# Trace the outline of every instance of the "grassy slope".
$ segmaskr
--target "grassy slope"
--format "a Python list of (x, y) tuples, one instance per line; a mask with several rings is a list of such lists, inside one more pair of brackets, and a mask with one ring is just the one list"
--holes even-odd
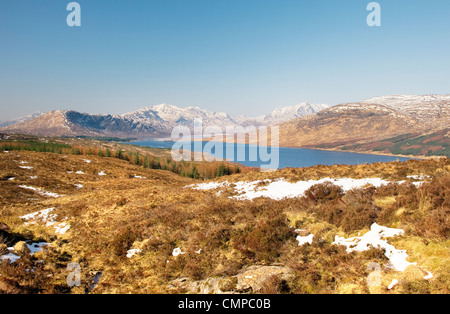
[(342, 147), (343, 150), (372, 151), (398, 155), (425, 156), (443, 156), (450, 157), (450, 129), (447, 129), (425, 135), (407, 134), (375, 142), (364, 143), (356, 145), (351, 145)]
[[(291, 181), (332, 177), (381, 177), (394, 180), (405, 180), (407, 175), (427, 174), (435, 179), (420, 190), (410, 185), (395, 185), (381, 189), (366, 189), (341, 195), (328, 195), (326, 191), (311, 197), (280, 201), (260, 199), (253, 202), (233, 200), (212, 191), (195, 191), (184, 187), (199, 181), (177, 175), (168, 171), (147, 169), (121, 159), (20, 151), (8, 153), (0, 152), (0, 222), (9, 226), (8, 235), (19, 235), (27, 239), (43, 240), (53, 244), (47, 251), (32, 258), (23, 256), (15, 266), (4, 263), (0, 271), (0, 292), (83, 293), (88, 290), (96, 273), (103, 273), (100, 282), (92, 293), (171, 293), (185, 291), (169, 287), (173, 280), (184, 277), (200, 280), (216, 276), (230, 278), (253, 265), (282, 265), (292, 270), (292, 276), (282, 282), (279, 278), (270, 278), (259, 292), (322, 293), (367, 293), (371, 292), (394, 293), (447, 293), (450, 285), (449, 214), (450, 165), (448, 159), (354, 166), (320, 166), (304, 169), (287, 169), (273, 173), (255, 173), (239, 174), (225, 178), (230, 181), (254, 180), (284, 177)], [(379, 250), (350, 254), (331, 244), (336, 234), (347, 237), (366, 231), (374, 221), (390, 227), (405, 228), (407, 235), (393, 241), (397, 248), (407, 249), (411, 260), (433, 273), (433, 280), (423, 280), (423, 268), (413, 268), (403, 275), (388, 269), (386, 258)], [(54, 206), (59, 218), (66, 216), (71, 227), (66, 235), (54, 235), (54, 229), (38, 224), (25, 226), (19, 216)], [(67, 266), (71, 262), (80, 263), (82, 272), (82, 286), (69, 289), (66, 284)], [(372, 262), (382, 265), (382, 289), (367, 286), (367, 265)], [(305, 229), (317, 235), (314, 244), (298, 248), (293, 228)], [(46, 191), (66, 195), (60, 198), (43, 197), (30, 190), (22, 189), (19, 185), (39, 187)], [(129, 248), (141, 248), (142, 253), (131, 259), (125, 258)], [(400, 284), (393, 290), (385, 289), (393, 278), (400, 279)], [(174, 258), (171, 251), (180, 246), (187, 254)], [(99, 177), (101, 170), (108, 175)], [(34, 169), (25, 169), (20, 166), (30, 166)], [(36, 269), (32, 275), (27, 269)]]

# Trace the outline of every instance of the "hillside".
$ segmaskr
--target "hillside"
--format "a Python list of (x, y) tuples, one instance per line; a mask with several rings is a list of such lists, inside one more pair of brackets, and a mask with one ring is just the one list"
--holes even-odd
[(393, 109), (401, 113), (408, 115), (425, 125), (426, 129), (438, 129), (448, 127), (450, 122), (450, 95), (391, 95), (389, 96), (377, 97), (362, 102), (362, 104), (379, 104)]
[(419, 133), (410, 133), (391, 138), (383, 139), (383, 140), (359, 144), (343, 146), (339, 148), (343, 150), (360, 151), (372, 151), (390, 154), (402, 155), (421, 156), (445, 156), (450, 158), (450, 129), (446, 128), (446, 129), (434, 132), (427, 132), (423, 134)]
[[(359, 103), (343, 104), (326, 109), (315, 115), (286, 122), (280, 125), (280, 146), (344, 149), (349, 149), (357, 151), (372, 151), (408, 155), (433, 155), (436, 151), (438, 155), (446, 155), (445, 151), (450, 147), (450, 138), (446, 136), (441, 136), (438, 144), (433, 142), (433, 135), (430, 141), (424, 140), (419, 148), (412, 139), (410, 145), (406, 142), (390, 150), (395, 145), (386, 143), (401, 135), (418, 137), (437, 132), (435, 136), (447, 132), (443, 130), (449, 127), (450, 115), (450, 96), (429, 95), (425, 96), (410, 96), (403, 95), (373, 98)], [(386, 144), (375, 144), (379, 142)]]
[(44, 136), (58, 137), (65, 136), (97, 136), (126, 138), (133, 137), (147, 137), (158, 136), (162, 134), (161, 132), (167, 132), (167, 126), (157, 120), (152, 121), (144, 125), (144, 124), (118, 116), (110, 115), (94, 115), (70, 111), (58, 110), (43, 114), (36, 118), (1, 129), (9, 133), (17, 133)]
[(382, 105), (346, 104), (326, 109), (315, 115), (290, 121), (280, 125), (280, 142), (281, 146), (336, 146), (357, 141), (379, 139), (390, 137), (412, 131), (421, 128), (417, 120)]
[[(240, 173), (206, 182), (178, 175), (168, 170), (150, 169), (129, 160), (92, 153), (101, 147), (80, 145), (87, 141), (72, 143), (79, 146), (78, 154), (35, 152), (23, 150), (0, 151), (0, 293), (334, 293), (449, 293), (450, 279), (449, 233), (450, 227), (450, 164), (448, 159), (400, 162), (353, 166), (319, 166), (301, 169), (286, 169), (271, 173), (250, 172)], [(78, 266), (80, 285), (69, 286), (67, 279)], [(379, 248), (365, 247), (352, 248), (349, 243), (377, 241)], [(374, 269), (369, 265), (378, 265), (380, 271), (377, 282), (370, 281)]]

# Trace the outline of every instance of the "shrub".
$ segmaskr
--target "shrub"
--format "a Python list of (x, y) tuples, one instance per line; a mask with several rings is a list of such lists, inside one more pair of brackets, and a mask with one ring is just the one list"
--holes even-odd
[(357, 231), (371, 226), (376, 220), (382, 209), (374, 204), (373, 199), (374, 188), (351, 190), (337, 201), (320, 204), (313, 210), (318, 218), (336, 226), (341, 227), (347, 232)]
[(118, 231), (118, 233), (114, 238), (111, 244), (113, 248), (113, 251), (116, 256), (122, 257), (126, 256), (127, 252), (131, 247), (136, 240), (137, 236), (129, 227)]
[(262, 217), (256, 219), (255, 224), (249, 224), (242, 230), (235, 235), (233, 240), (234, 247), (245, 255), (249, 260), (256, 261), (261, 261), (272, 262), (280, 256), (281, 249), (286, 242), (287, 241), (295, 238), (292, 229), (288, 226), (287, 219), (283, 213), (280, 211), (273, 214), (273, 217)]
[(330, 182), (326, 182), (321, 184), (317, 184), (313, 186), (305, 192), (305, 197), (310, 200), (316, 203), (323, 203), (340, 198), (343, 194), (342, 190), (339, 186), (335, 185)]

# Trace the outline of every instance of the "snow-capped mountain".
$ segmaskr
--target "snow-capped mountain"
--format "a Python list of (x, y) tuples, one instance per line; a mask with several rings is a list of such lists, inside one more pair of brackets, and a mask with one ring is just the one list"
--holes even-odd
[(93, 136), (116, 137), (126, 138), (133, 137), (149, 137), (158, 136), (167, 130), (161, 130), (159, 123), (151, 123), (143, 124), (139, 122), (116, 115), (90, 114), (64, 110), (56, 110), (41, 115), (34, 119), (0, 129), (2, 132), (13, 133), (18, 133), (52, 137), (69, 136)]
[(364, 105), (373, 104), (379, 104), (397, 111), (398, 112), (409, 116), (421, 123), (432, 128), (441, 127), (448, 127), (450, 123), (450, 95), (392, 95), (372, 98), (362, 102), (360, 104)]
[(122, 115), (122, 117), (136, 121), (145, 124), (157, 121), (163, 126), (171, 129), (176, 126), (186, 126), (192, 128), (194, 124), (194, 119), (202, 119), (203, 127), (212, 126), (218, 126), (222, 128), (229, 126), (236, 126), (237, 122), (229, 115), (225, 113), (219, 113), (213, 112), (196, 107), (179, 108), (177, 106), (165, 104), (161, 104), (150, 107), (146, 107), (137, 111)]
[(303, 117), (317, 113), (331, 106), (324, 104), (312, 104), (305, 102), (293, 106), (276, 109), (272, 112), (270, 114), (254, 118), (247, 118), (243, 116), (236, 117), (235, 120), (239, 123), (245, 125), (262, 125), (266, 126), (271, 125), (275, 125), (294, 119), (298, 118)]
[(20, 123), (36, 118), (43, 114), (42, 112), (35, 112), (35, 113), (22, 117), (16, 118), (11, 120), (0, 122), (0, 128), (2, 127), (6, 127)]

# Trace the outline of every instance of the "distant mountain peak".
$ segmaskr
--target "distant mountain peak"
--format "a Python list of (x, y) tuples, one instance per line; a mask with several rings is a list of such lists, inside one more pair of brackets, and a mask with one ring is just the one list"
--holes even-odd
[(0, 128), (3, 127), (7, 127), (13, 125), (30, 120), (31, 120), (38, 117), (44, 113), (39, 111), (28, 115), (16, 118), (6, 121), (0, 121)]

